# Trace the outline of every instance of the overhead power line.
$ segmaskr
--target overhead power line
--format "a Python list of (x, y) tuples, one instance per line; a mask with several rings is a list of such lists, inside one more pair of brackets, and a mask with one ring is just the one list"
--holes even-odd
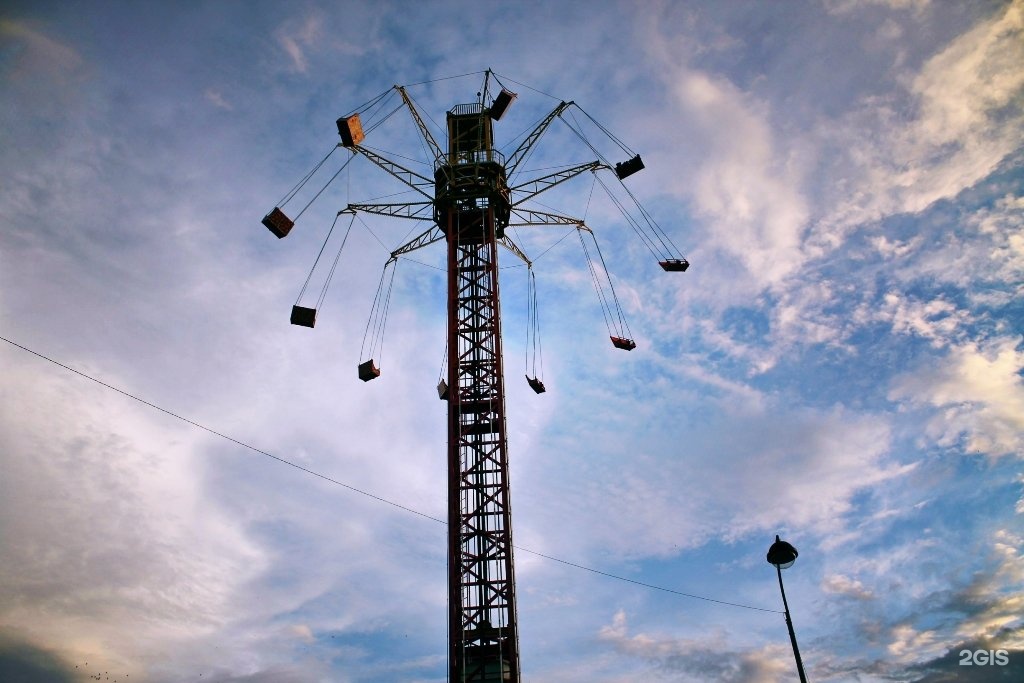
[[(0, 340), (50, 363), (190, 425), (242, 447), (313, 476), (388, 505), (447, 526), (446, 521), (343, 482), (266, 451), (169, 410), (81, 371), (0, 335)], [(635, 580), (589, 567), (525, 548), (517, 545), (516, 549), (559, 563), (606, 577), (630, 583), (651, 589), (708, 602), (763, 612), (783, 614), (781, 611), (721, 600), (700, 595), (676, 590)]]
[(437, 518), (350, 485), (270, 453), (192, 420), (89, 375), (6, 338), (0, 336), (1, 340), (82, 377), (186, 423), (250, 450), (324, 480), (355, 492), (403, 510), (440, 523), (445, 524), (443, 520)]

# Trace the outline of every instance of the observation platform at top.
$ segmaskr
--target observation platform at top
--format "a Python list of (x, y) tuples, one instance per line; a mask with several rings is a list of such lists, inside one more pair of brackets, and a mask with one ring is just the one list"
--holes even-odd
[(449, 147), (448, 154), (435, 162), (435, 170), (446, 165), (456, 165), (482, 163), (497, 163), (505, 167), (505, 156), (493, 147), (492, 119), (491, 110), (478, 103), (455, 105), (447, 114), (447, 119), (449, 138)]
[(509, 221), (511, 209), (511, 192), (508, 186), (504, 155), (493, 148), (493, 108), (486, 108), (480, 103), (455, 105), (447, 114), (448, 151), (436, 160), (434, 176), (435, 194), (435, 222), (445, 233), (454, 228), (462, 239), (485, 239), (490, 230), (485, 225), (488, 218), (493, 221), (494, 237), (501, 238)]
[(505, 156), (499, 151), (495, 149), (488, 149), (484, 150), (474, 150), (455, 153), (450, 153), (440, 160), (435, 161), (435, 173), (441, 169), (447, 166), (488, 163), (495, 163), (504, 168), (506, 161)]

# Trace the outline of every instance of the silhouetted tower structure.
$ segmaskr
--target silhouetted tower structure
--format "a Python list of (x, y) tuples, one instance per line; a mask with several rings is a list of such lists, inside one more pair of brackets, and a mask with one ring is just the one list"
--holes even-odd
[(498, 272), (497, 239), (503, 236), (510, 214), (510, 195), (503, 160), (493, 147), (491, 115), (480, 103), (455, 106), (447, 115), (448, 154), (435, 173), (435, 208), (437, 223), (445, 231), (448, 254), (448, 423), (449, 643), (454, 681), (519, 681), (519, 659), (509, 489)]
[[(498, 266), (498, 244), (531, 267), (531, 261), (505, 233), (506, 227), (538, 225), (574, 227), (580, 235), (614, 346), (627, 351), (635, 348), (602, 261), (597, 268), (583, 239), (586, 233), (597, 250), (592, 231), (580, 219), (521, 206), (526, 200), (585, 172), (612, 171), (610, 164), (595, 161), (568, 167), (510, 186), (509, 180), (553, 121), (574, 103), (561, 102), (531, 130), (507, 159), (494, 146), (492, 128), (516, 96), (504, 87), (491, 101), (488, 94), (489, 70), (478, 102), (454, 106), (447, 114), (447, 149), (438, 145), (403, 86), (397, 86), (337, 122), (342, 146), (366, 158), (421, 195), (419, 202), (350, 205), (337, 214), (364, 212), (433, 223), (431, 227), (392, 252), (386, 268), (404, 254), (443, 240), (447, 246), (447, 378), (438, 385), (439, 398), (448, 401), (448, 622), (449, 680), (453, 683), (519, 683), (520, 667), (510, 504)], [(366, 138), (360, 114), (381, 109), (385, 97), (398, 92), (433, 157), (433, 179), (360, 144)], [(688, 264), (639, 204), (641, 219), (626, 216), (666, 271), (685, 271)], [(294, 223), (277, 207), (262, 221), (278, 238), (287, 235)], [(295, 304), (291, 323), (313, 328), (317, 310)], [(638, 154), (614, 168), (619, 181), (645, 167)], [(372, 356), (359, 364), (359, 377), (367, 382), (381, 375)], [(545, 392), (543, 381), (526, 376), (536, 394)], [(291, 200), (323, 161), (281, 203)]]

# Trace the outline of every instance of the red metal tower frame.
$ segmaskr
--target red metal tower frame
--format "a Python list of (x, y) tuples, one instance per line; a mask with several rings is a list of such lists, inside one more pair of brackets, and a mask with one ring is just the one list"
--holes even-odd
[(460, 105), (448, 113), (449, 151), (435, 173), (435, 214), (446, 235), (448, 250), (448, 514), (449, 659), (451, 681), (520, 681), (519, 664), (502, 359), (497, 247), (510, 215), (510, 197), (503, 161), (492, 146), (491, 119), (482, 104)]

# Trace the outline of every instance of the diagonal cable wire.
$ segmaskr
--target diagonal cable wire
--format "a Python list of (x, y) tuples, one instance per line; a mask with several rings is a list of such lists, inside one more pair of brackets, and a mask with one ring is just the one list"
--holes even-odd
[(475, 71), (462, 74), (442, 77), (406, 84), (405, 87), (410, 87), (433, 83), (447, 80), (451, 80), (485, 73), (482, 71)]
[(180, 415), (76, 369), (53, 359), (4, 337), (0, 337), (3, 341), (91, 381), (202, 430), (272, 459), (329, 482), (395, 507), (446, 525), (445, 521), (350, 485), (263, 450)]
[(619, 576), (581, 565), (518, 546), (513, 546), (518, 550), (596, 574), (631, 583), (648, 588), (687, 597), (715, 603), (759, 611), (782, 614), (780, 611), (721, 600), (684, 592)]
[[(0, 340), (59, 367), (197, 428), (224, 439), (244, 448), (321, 479), (399, 509), (447, 526), (446, 521), (350, 485), (246, 443), (160, 406), (85, 373), (0, 335)], [(515, 549), (585, 571), (652, 589), (709, 602), (757, 611), (781, 614), (785, 612), (776, 610), (721, 600), (668, 588), (639, 581), (578, 564), (516, 545)]]

